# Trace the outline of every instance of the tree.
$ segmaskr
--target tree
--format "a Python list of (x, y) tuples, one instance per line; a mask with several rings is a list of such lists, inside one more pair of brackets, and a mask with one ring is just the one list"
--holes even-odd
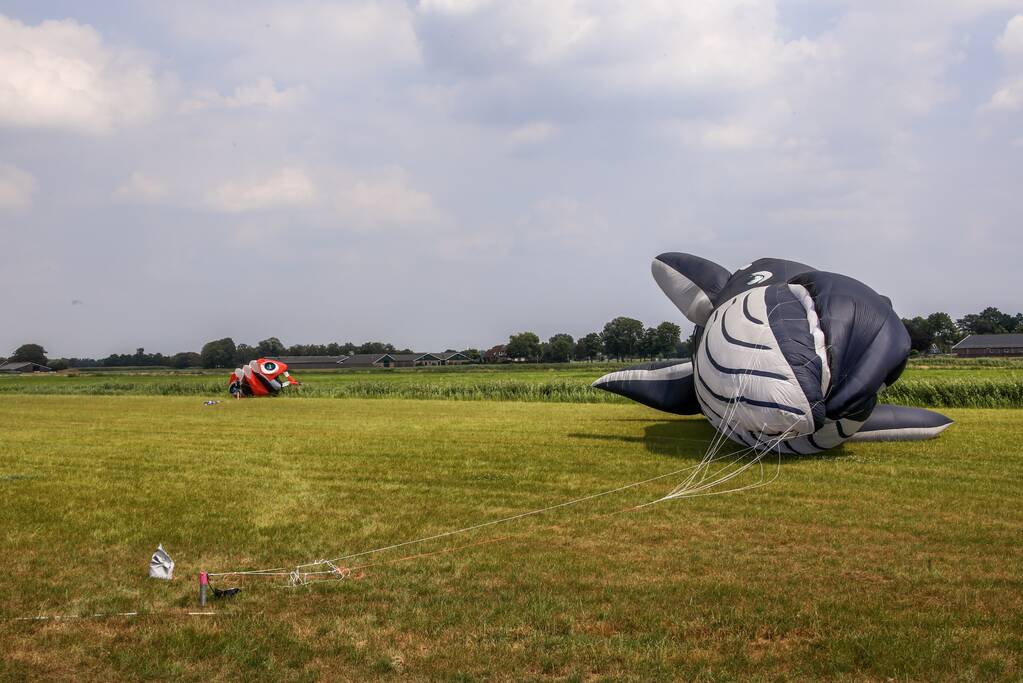
[(376, 354), (391, 353), (395, 352), (395, 348), (391, 343), (375, 342), (366, 342), (357, 348), (356, 352), (362, 354)]
[(236, 346), (235, 357), (235, 365), (243, 365), (258, 358), (262, 355), (257, 348), (244, 343), (241, 343)]
[(961, 340), (963, 336), (948, 313), (942, 312), (935, 312), (927, 317), (927, 323), (933, 336), (933, 341), (943, 353), (947, 353), (952, 349), (950, 348)]
[(653, 358), (657, 356), (658, 348), (657, 329), (650, 327), (644, 330), (639, 342), (638, 353), (644, 358)]
[(467, 357), (471, 361), (469, 362), (478, 363), (482, 362), (482, 355), (480, 350), (475, 348), (469, 348), (461, 351), (461, 353)]
[(236, 347), (232, 338), (228, 337), (222, 339), (209, 342), (203, 346), (200, 354), (202, 366), (206, 368), (221, 368), (233, 366), (236, 353)]
[(678, 348), (681, 342), (681, 329), (677, 324), (666, 321), (658, 325), (656, 329), (656, 355), (663, 358), (676, 357)]
[(586, 335), (578, 340), (575, 347), (575, 358), (578, 360), (584, 360), (591, 361), (601, 354), (603, 349), (600, 333), (593, 332)]
[(541, 348), (539, 336), (532, 332), (523, 332), (518, 334), (510, 336), (507, 348), (507, 355), (509, 359), (526, 359), (537, 361), (541, 354)]
[(29, 362), (41, 365), (47, 365), (46, 351), (40, 344), (30, 343), (19, 346), (9, 360), (15, 362)]
[(55, 371), (62, 371), (68, 369), (70, 365), (68, 360), (63, 358), (59, 358), (54, 360), (49, 360), (48, 367)]
[(285, 354), (286, 348), (284, 344), (276, 337), (271, 337), (266, 339), (259, 341), (256, 346), (258, 357), (278, 357)]
[(997, 334), (1011, 332), (1016, 329), (1016, 317), (1003, 313), (995, 307), (987, 307), (978, 314), (970, 314), (965, 316), (957, 321), (961, 330), (968, 334)]
[(640, 321), (626, 317), (617, 317), (604, 326), (601, 338), (606, 353), (620, 360), (634, 356), (638, 349), (644, 330), (643, 325)]
[(920, 316), (910, 319), (901, 319), (911, 340), (911, 349), (920, 352), (925, 352), (929, 350), (934, 341), (934, 335), (927, 320)]
[(182, 369), (190, 367), (198, 367), (202, 365), (202, 360), (200, 354), (193, 352), (180, 352), (173, 355), (170, 360), (171, 367)]
[(563, 333), (552, 335), (547, 345), (545, 356), (546, 361), (559, 363), (571, 361), (574, 344), (574, 340), (569, 334)]

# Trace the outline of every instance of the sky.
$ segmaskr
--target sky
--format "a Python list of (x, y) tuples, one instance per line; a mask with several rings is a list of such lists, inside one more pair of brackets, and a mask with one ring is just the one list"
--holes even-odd
[(687, 324), (650, 277), (650, 259), (665, 251), (692, 252), (735, 270), (762, 256), (789, 258), (860, 279), (892, 299), (901, 316), (947, 311), (955, 317), (992, 305), (1014, 313), (1023, 308), (1019, 258), (1023, 250), (1023, 2), (661, 1), (487, 0), (80, 3), (0, 0), (0, 356), (29, 341), (43, 344), (52, 357), (192, 350), (225, 335), (250, 344), (274, 335), (288, 344), (381, 340), (422, 351), (493, 346), (516, 332), (586, 334), (617, 315)]

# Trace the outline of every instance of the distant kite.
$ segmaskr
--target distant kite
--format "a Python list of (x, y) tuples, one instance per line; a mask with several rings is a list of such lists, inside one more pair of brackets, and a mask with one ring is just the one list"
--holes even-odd
[(277, 360), (261, 358), (252, 361), (233, 372), (230, 378), (229, 392), (236, 398), (265, 396), (274, 396), (286, 387), (300, 384), (297, 380), (290, 376), (287, 365)]
[(677, 307), (696, 327), (697, 344), (690, 362), (674, 360), (640, 365), (605, 375), (592, 385), (664, 411), (683, 415), (703, 413), (720, 433), (745, 446), (787, 454), (812, 454), (838, 446), (846, 440), (865, 441), (920, 440), (935, 437), (952, 423), (949, 418), (928, 410), (876, 403), (878, 394), (898, 379), (907, 363), (911, 339), (888, 299), (855, 279), (782, 259), (762, 258), (732, 274), (716, 263), (685, 253), (668, 253), (658, 256), (652, 263), (653, 278)]

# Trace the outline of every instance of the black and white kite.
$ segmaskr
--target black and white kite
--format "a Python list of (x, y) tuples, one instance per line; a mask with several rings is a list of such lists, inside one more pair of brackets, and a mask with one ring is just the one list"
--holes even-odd
[(719, 432), (743, 445), (789, 454), (810, 454), (830, 449), (847, 440), (920, 440), (935, 437), (953, 422), (947, 417), (924, 409), (877, 404), (877, 394), (897, 380), (905, 367), (911, 341), (890, 300), (855, 279), (782, 259), (762, 258), (733, 273), (711, 261), (685, 253), (665, 253), (653, 260), (652, 271), (657, 284), (688, 319), (696, 325), (698, 343), (691, 360), (674, 360), (640, 365), (605, 375), (592, 385), (669, 413), (705, 415)]

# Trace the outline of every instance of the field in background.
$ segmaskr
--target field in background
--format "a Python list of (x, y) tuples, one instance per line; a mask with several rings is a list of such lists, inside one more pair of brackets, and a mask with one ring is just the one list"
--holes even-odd
[[(463, 681), (515, 675), (515, 679), (772, 680), (780, 678), (1017, 679), (1023, 672), (1023, 509), (1019, 504), (1021, 412), (950, 410), (957, 423), (939, 439), (920, 444), (849, 444), (828, 457), (786, 460), (775, 483), (752, 492), (669, 503), (626, 514), (611, 514), (664, 493), (675, 479), (471, 535), (375, 556), (347, 582), (293, 590), (251, 580), (233, 601), (213, 603), (214, 616), (194, 617), (196, 571), (281, 566), (372, 547), (523, 511), (694, 465), (712, 434), (704, 420), (673, 418), (639, 406), (376, 400), (235, 401), (207, 407), (187, 397), (0, 396), (5, 452), (0, 461), (0, 506), (4, 511), (0, 604), (1, 678), (233, 678), (277, 680), (362, 679), (384, 676)], [(177, 580), (167, 583), (146, 579), (147, 559), (159, 541), (175, 556)], [(36, 622), (10, 620), (37, 614), (79, 615), (139, 610), (143, 616)], [(402, 561), (405, 556), (475, 546)]]
[[(387, 398), (595, 403), (628, 403), (623, 399), (588, 386), (601, 374), (627, 365), (610, 363), (576, 363), (546, 366), (512, 365), (459, 366), (430, 368), (295, 372), (303, 384), (301, 390), (290, 395), (308, 398)], [(901, 379), (883, 395), (883, 400), (899, 404), (932, 407), (1023, 408), (1023, 359), (974, 359), (926, 358), (912, 361)], [(102, 371), (90, 370), (77, 376), (51, 375), (0, 377), (0, 394), (174, 395), (225, 398), (228, 371), (212, 371), (124, 370)]]

